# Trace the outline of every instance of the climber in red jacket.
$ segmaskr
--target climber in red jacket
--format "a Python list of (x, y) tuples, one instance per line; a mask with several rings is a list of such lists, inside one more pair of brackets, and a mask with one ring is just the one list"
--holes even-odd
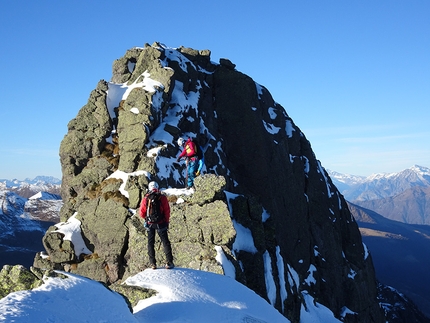
[(186, 142), (183, 138), (179, 138), (177, 142), (179, 147), (185, 147), (181, 154), (177, 158), (177, 162), (179, 162), (181, 158), (185, 157), (187, 165), (187, 173), (188, 171), (187, 180), (187, 188), (192, 188), (193, 186), (194, 180), (198, 165), (197, 149), (196, 145), (190, 137)]
[(167, 263), (166, 263), (165, 268), (170, 269), (174, 267), (172, 250), (168, 235), (168, 230), (170, 218), (170, 206), (167, 197), (159, 191), (157, 183), (153, 181), (148, 184), (148, 192), (142, 200), (139, 212), (140, 217), (146, 221), (144, 225), (148, 233), (147, 250), (151, 269), (156, 269), (155, 244), (155, 232), (156, 230), (163, 245), (163, 247)]

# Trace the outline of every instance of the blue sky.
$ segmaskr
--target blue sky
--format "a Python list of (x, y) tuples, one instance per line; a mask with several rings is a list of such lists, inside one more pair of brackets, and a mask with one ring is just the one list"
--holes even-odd
[(348, 174), (361, 175), (384, 172), (398, 172), (415, 164), (430, 167), (430, 2), (426, 0), (342, 1), (271, 0), (263, 1), (144, 1), (30, 1), (0, 1), (0, 23), (0, 67), (1, 115), (0, 178), (13, 179), (33, 178), (39, 174), (62, 178), (58, 154), (60, 143), (67, 131), (67, 123), (75, 117), (100, 79), (110, 80), (113, 61), (123, 56), (127, 49), (158, 41), (170, 47), (186, 46), (196, 49), (211, 49), (213, 62), (226, 57), (236, 64), (236, 68), (267, 88), (309, 139), (316, 155), (325, 168)]

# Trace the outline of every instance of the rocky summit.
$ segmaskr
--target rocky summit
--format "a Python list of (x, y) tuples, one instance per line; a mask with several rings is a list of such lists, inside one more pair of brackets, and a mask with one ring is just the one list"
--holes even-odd
[[(34, 267), (41, 269), (59, 269), (89, 277), (118, 289), (124, 279), (145, 269), (149, 264), (146, 252), (146, 233), (136, 212), (149, 182), (156, 179), (162, 189), (182, 188), (175, 194), (166, 189), (171, 208), (171, 221), (169, 231), (176, 266), (209, 271), (232, 276), (264, 298), (293, 322), (299, 322), (303, 306), (309, 299), (330, 309), (336, 317), (345, 322), (385, 322), (377, 297), (377, 284), (371, 257), (362, 241), (358, 226), (349, 211), (345, 201), (314, 154), (309, 142), (281, 105), (276, 103), (267, 89), (236, 69), (236, 65), (226, 58), (212, 63), (209, 50), (198, 50), (182, 47), (173, 49), (159, 43), (129, 50), (113, 63), (113, 75), (110, 81), (101, 80), (77, 115), (68, 125), (68, 131), (61, 143), (60, 156), (63, 173), (61, 223), (48, 229), (43, 240), (46, 252), (35, 255)], [(181, 150), (176, 143), (178, 137), (195, 137), (204, 151), (205, 165), (203, 174), (195, 179), (194, 190), (185, 191), (185, 165), (175, 161)], [(79, 227), (83, 245), (74, 245), (71, 238), (59, 229), (62, 225)], [(163, 263), (163, 251), (156, 251), (159, 263)]]

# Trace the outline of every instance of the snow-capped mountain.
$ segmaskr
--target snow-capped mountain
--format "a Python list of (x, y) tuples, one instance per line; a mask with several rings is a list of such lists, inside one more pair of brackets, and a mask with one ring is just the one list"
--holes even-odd
[(37, 176), (33, 179), (27, 178), (23, 180), (13, 179), (12, 180), (8, 179), (0, 179), (0, 183), (2, 183), (6, 185), (6, 187), (12, 188), (13, 187), (17, 187), (31, 185), (41, 186), (46, 185), (60, 185), (62, 181), (57, 178), (50, 176)]
[(408, 189), (419, 186), (422, 187), (430, 187), (430, 168), (415, 165), (398, 173), (383, 173), (373, 174), (367, 177), (344, 174), (329, 170), (327, 171), (333, 182), (348, 201), (362, 201), (380, 199), (397, 195)]
[(385, 173), (375, 174), (365, 177), (343, 174), (328, 170), (328, 172), (333, 182), (338, 188), (347, 200), (375, 212), (389, 219), (411, 224), (430, 224), (430, 208), (428, 207), (430, 198), (430, 169), (426, 167), (416, 165), (397, 173)]
[(340, 191), (342, 192), (347, 189), (353, 186), (358, 185), (364, 182), (366, 178), (365, 176), (352, 175), (339, 173), (335, 171), (330, 170), (326, 169), (333, 182), (339, 190)]
[[(59, 195), (54, 193), (59, 190), (59, 184), (51, 184), (41, 179), (30, 181), (3, 180), (0, 184), (0, 202), (1, 206), (0, 213), (0, 267), (6, 264), (23, 264), (29, 266), (34, 256), (34, 253), (43, 249), (42, 238), (48, 227), (59, 221), (59, 212), (63, 203)], [(29, 198), (23, 197), (32, 194)], [(49, 192), (43, 189), (51, 190)]]
[(51, 193), (59, 195), (60, 193), (61, 180), (58, 179), (51, 176), (38, 176), (33, 179), (18, 180), (16, 179), (8, 180), (10, 179), (0, 179), (0, 190), (5, 190), (12, 191), (25, 198), (28, 198), (42, 191)]

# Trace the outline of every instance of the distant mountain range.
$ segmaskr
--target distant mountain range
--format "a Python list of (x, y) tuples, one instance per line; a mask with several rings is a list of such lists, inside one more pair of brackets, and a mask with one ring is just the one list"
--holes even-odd
[(347, 200), (355, 204), (374, 211), (389, 219), (412, 224), (430, 224), (430, 169), (426, 167), (415, 165), (415, 166), (397, 173), (375, 174), (367, 177), (343, 174), (328, 170), (327, 171), (334, 183)]
[(384, 173), (374, 174), (367, 177), (339, 173), (334, 171), (328, 170), (327, 171), (334, 183), (347, 200), (352, 201), (363, 201), (381, 199), (394, 196), (414, 187), (430, 187), (430, 169), (422, 166), (414, 165), (414, 166), (397, 173)]
[(34, 185), (38, 186), (49, 185), (61, 185), (61, 180), (51, 176), (38, 176), (33, 179), (26, 178), (25, 180), (11, 179), (13, 180), (7, 179), (0, 179), (0, 183), (4, 184), (7, 187), (12, 187), (29, 186)]
[(414, 301), (425, 314), (430, 317), (430, 281), (428, 273), (430, 266), (430, 225), (430, 168), (416, 165), (410, 168), (397, 173), (376, 174), (366, 177), (344, 174), (327, 170), (333, 182), (348, 202), (349, 209), (359, 225), (363, 241), (370, 250), (375, 268), (377, 279), (384, 284), (394, 287)]
[(43, 250), (42, 238), (47, 229), (53, 224), (59, 222), (59, 212), (63, 203), (59, 194), (60, 190), (60, 181), (52, 177), (44, 177), (40, 176), (32, 180), (26, 180), (22, 181), (14, 180), (0, 180), (0, 202), (1, 206), (0, 213), (0, 268), (5, 264), (22, 264), (28, 267), (32, 264), (32, 260), (36, 252)]

